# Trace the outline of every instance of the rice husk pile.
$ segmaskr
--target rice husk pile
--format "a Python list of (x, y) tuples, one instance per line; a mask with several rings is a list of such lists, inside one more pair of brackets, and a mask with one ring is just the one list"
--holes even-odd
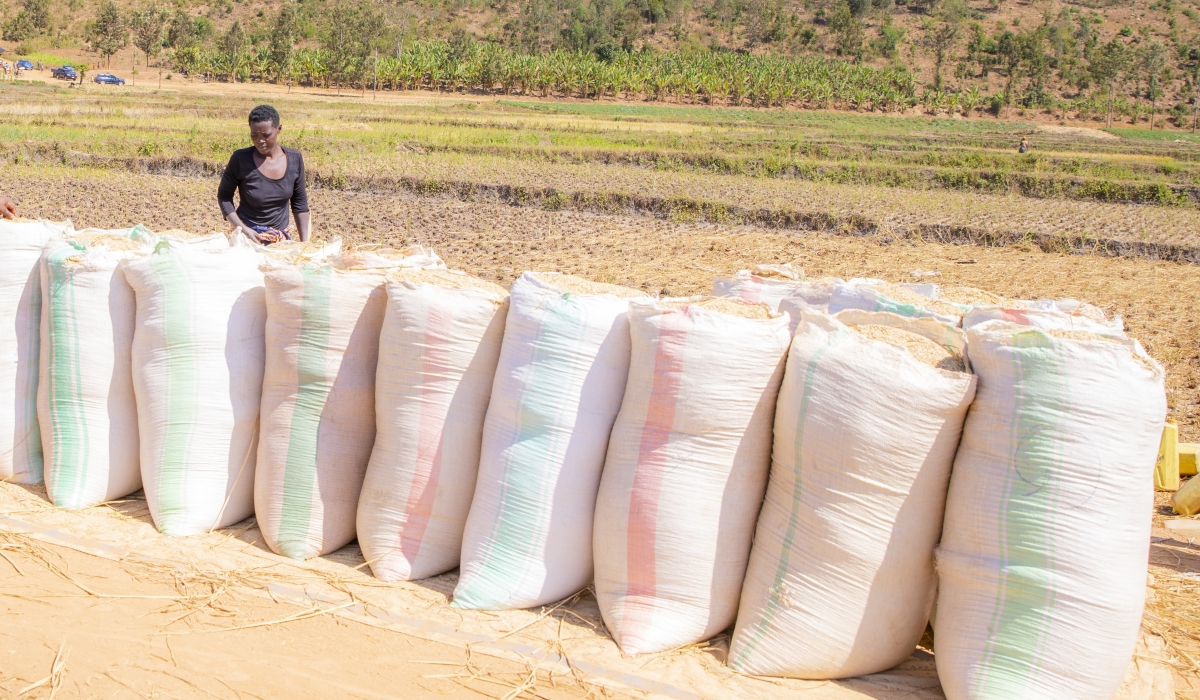
[(869, 339), (888, 343), (906, 350), (918, 361), (936, 368), (956, 372), (966, 372), (965, 364), (961, 356), (925, 337), (919, 334), (896, 327), (872, 324), (850, 326), (861, 335)]
[(954, 285), (947, 285), (940, 287), (939, 300), (960, 305), (1001, 305), (1005, 303), (1005, 299), (999, 295), (974, 287)]
[(160, 236), (169, 237), (180, 240), (195, 240), (212, 236), (214, 232), (204, 233), (198, 233), (177, 229), (171, 229), (166, 231), (156, 232)]
[(108, 250), (118, 251), (148, 250), (149, 246), (143, 241), (138, 241), (128, 237), (108, 232), (97, 230), (76, 231), (71, 237), (76, 243), (88, 247), (103, 247)]
[(422, 269), (402, 268), (396, 270), (389, 274), (389, 278), (398, 281), (412, 282), (417, 284), (424, 283), (448, 289), (478, 289), (503, 295), (507, 295), (508, 291), (499, 285), (463, 272), (437, 269)]
[(748, 319), (763, 320), (773, 317), (768, 306), (762, 303), (751, 303), (731, 298), (713, 297), (709, 296), (692, 299), (678, 299), (661, 301), (660, 304), (669, 308), (679, 308), (685, 306), (698, 306), (713, 311)]
[(606, 294), (624, 298), (631, 298), (646, 297), (647, 295), (638, 290), (617, 285), (595, 282), (573, 275), (554, 272), (538, 272), (534, 274), (542, 281), (554, 287), (562, 292), (580, 295), (602, 295)]
[(926, 297), (907, 288), (892, 283), (884, 283), (870, 286), (888, 298), (898, 303), (911, 305), (928, 309), (949, 316), (961, 316), (961, 309), (951, 303)]

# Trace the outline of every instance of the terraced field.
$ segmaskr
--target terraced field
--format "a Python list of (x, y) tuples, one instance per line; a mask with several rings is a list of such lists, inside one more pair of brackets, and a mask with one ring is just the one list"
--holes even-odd
[[(811, 275), (876, 276), (903, 281), (915, 271), (938, 272), (937, 282), (977, 285), (1013, 297), (1075, 296), (1124, 316), (1130, 328), (1169, 369), (1170, 403), (1187, 439), (1200, 439), (1200, 276), (1191, 261), (1200, 261), (1200, 209), (1191, 190), (1200, 187), (1200, 142), (1150, 139), (1150, 133), (1046, 132), (1024, 124), (792, 111), (648, 106), (586, 102), (541, 102), (353, 96), (340, 99), (295, 93), (268, 96), (284, 115), (284, 142), (305, 152), (317, 234), (385, 244), (420, 242), (434, 246), (452, 265), (506, 283), (526, 268), (560, 269), (671, 294), (703, 293), (714, 278), (760, 262), (794, 261)], [(144, 91), (115, 95), (32, 86), (0, 87), (0, 188), (19, 198), (24, 215), (71, 218), (80, 226), (126, 226), (139, 221), (154, 228), (223, 229), (215, 201), (216, 180), (230, 151), (246, 143), (245, 113), (265, 97)], [(1082, 196), (1088, 190), (1109, 192), (1163, 190), (1172, 194), (1150, 202)], [(1039, 191), (970, 185), (982, 172), (997, 181), (1063, 183)], [(1035, 148), (1022, 156), (1012, 146), (1026, 134)]]

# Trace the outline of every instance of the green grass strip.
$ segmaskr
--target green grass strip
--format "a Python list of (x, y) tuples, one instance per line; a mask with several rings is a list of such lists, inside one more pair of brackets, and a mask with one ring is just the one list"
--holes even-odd
[(285, 466), (282, 509), (278, 535), (279, 550), (286, 557), (303, 560), (308, 555), (308, 539), (311, 529), (312, 500), (317, 480), (317, 460), (321, 417), (332, 383), (327, 375), (327, 357), (330, 332), (330, 305), (333, 276), (332, 268), (326, 266), (302, 265), (301, 269), (303, 292), (297, 368), (297, 391), (293, 407)]
[(150, 265), (164, 300), (162, 311), (163, 370), (166, 378), (163, 401), (166, 415), (165, 428), (158, 458), (151, 468), (157, 468), (158, 511), (156, 525), (167, 535), (191, 534), (187, 526), (187, 500), (188, 474), (192, 467), (191, 450), (197, 421), (198, 379), (195, 337), (192, 281), (179, 256), (165, 243), (159, 245), (150, 259)]
[(998, 592), (974, 696), (980, 700), (1004, 700), (1029, 696), (1034, 692), (1054, 614), (1055, 593), (1054, 522), (1058, 505), (1056, 479), (1062, 470), (1062, 443), (1057, 437), (1065, 431), (1064, 418), (1070, 408), (1070, 395), (1053, 337), (1041, 331), (1025, 331), (1013, 336), (1012, 356), (1017, 400), (1011, 422), (1010, 461), (1001, 505), (1001, 564)]

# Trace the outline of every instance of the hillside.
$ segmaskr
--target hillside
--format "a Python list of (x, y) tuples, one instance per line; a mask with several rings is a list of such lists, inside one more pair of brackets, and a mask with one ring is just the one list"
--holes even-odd
[(546, 96), (662, 100), (691, 103), (812, 106), (894, 111), (920, 105), (931, 112), (1108, 120), (1147, 125), (1156, 111), (1153, 127), (1192, 127), (1192, 99), (1200, 69), (1200, 4), (1193, 0), (1041, 2), (1002, 0), (475, 0), (411, 0), (404, 2), (301, 0), (291, 6), (272, 0), (180, 0), (155, 7), (138, 0), (99, 4), (75, 0), (10, 0), (0, 6), (3, 39), (21, 52), (85, 49), (98, 65), (130, 43), (156, 54), (172, 68), (213, 79), (516, 93)]

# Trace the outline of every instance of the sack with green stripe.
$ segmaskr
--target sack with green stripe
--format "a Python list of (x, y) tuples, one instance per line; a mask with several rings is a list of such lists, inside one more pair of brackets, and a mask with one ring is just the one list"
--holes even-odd
[(512, 286), (500, 356), (485, 420), (477, 484), (463, 537), (461, 573), (451, 604), (467, 609), (503, 609), (535, 607), (561, 599), (589, 586), (593, 574), (592, 541), (593, 514), (610, 432), (625, 390), (630, 348), (628, 317), (630, 298), (646, 296), (629, 288), (590, 282), (571, 275), (525, 272)]
[(119, 268), (125, 261), (144, 257), (153, 250), (154, 235), (142, 226), (112, 231), (91, 229), (75, 232), (69, 240), (48, 244), (41, 260), (43, 311), (41, 323), (40, 376), (38, 398), (39, 421), (45, 457), (45, 479), (48, 496), (59, 508), (78, 509), (121, 498), (141, 488), (138, 423), (133, 384), (131, 355), (136, 319), (134, 293)]
[(151, 514), (160, 532), (175, 536), (199, 534), (243, 520), (253, 514), (253, 491), (258, 417), (265, 355), (264, 328), (266, 313), (260, 255), (239, 235), (222, 249), (161, 240), (151, 255), (125, 263), (125, 276), (135, 293), (137, 322), (132, 349), (134, 387), (137, 403), (142, 481)]
[(509, 293), (497, 285), (460, 272), (440, 270), (398, 270), (389, 276), (375, 387), (376, 436), (357, 509), (358, 542), (376, 577), (385, 580), (414, 580), (438, 575), (459, 566), (463, 532), (476, 482), (484, 422), (501, 345)]
[(380, 333), (386, 305), (385, 272), (396, 267), (445, 267), (435, 255), (418, 247), (410, 251), (383, 251), (367, 254), (341, 252), (318, 260), (302, 256), (294, 262), (272, 260), (264, 264), (267, 314), (266, 337), (267, 357), (261, 407), (262, 432), (255, 477), (255, 513), (266, 544), (275, 552), (294, 559), (306, 559), (337, 550), (354, 539), (359, 495), (376, 434), (375, 385)]
[(853, 279), (847, 282), (834, 282), (828, 305), (828, 312), (834, 314), (846, 310), (886, 312), (913, 318), (933, 318), (941, 322), (956, 325), (960, 324), (963, 309), (958, 305), (939, 299), (939, 286), (931, 283), (917, 284), (908, 283), (894, 284), (876, 279)]
[(656, 652), (704, 640), (725, 630), (734, 620), (770, 462), (772, 422), (789, 341), (787, 316), (771, 314), (765, 305), (711, 298), (634, 303), (630, 315), (632, 354), (626, 392), (611, 436), (597, 503), (594, 537), (596, 595), (606, 627), (625, 654)]
[(938, 542), (952, 463), (977, 381), (964, 364), (965, 338), (960, 330), (930, 318), (914, 319), (887, 313), (850, 310), (833, 317), (814, 311), (804, 311), (791, 345), (775, 416), (771, 474), (754, 541), (729, 654), (730, 667), (754, 675), (831, 680), (881, 672), (911, 656), (926, 628), (935, 595), (934, 551)]
[(1135, 340), (1072, 330), (1037, 329), (992, 320), (967, 331), (971, 364), (978, 376), (977, 395), (965, 423), (951, 478), (937, 566), (940, 581), (934, 621), (935, 662), (947, 700), (1096, 700), (1114, 697), (1135, 650), (1144, 602), (1154, 494), (1153, 477), (1166, 410), (1162, 369)]
[(39, 376), (40, 321), (42, 300), (39, 266), (42, 250), (51, 241), (72, 230), (70, 222), (59, 223), (26, 220), (14, 221), (0, 219), (0, 481), (24, 484), (35, 484), (43, 482), (43, 453), (37, 415), (37, 396)]

